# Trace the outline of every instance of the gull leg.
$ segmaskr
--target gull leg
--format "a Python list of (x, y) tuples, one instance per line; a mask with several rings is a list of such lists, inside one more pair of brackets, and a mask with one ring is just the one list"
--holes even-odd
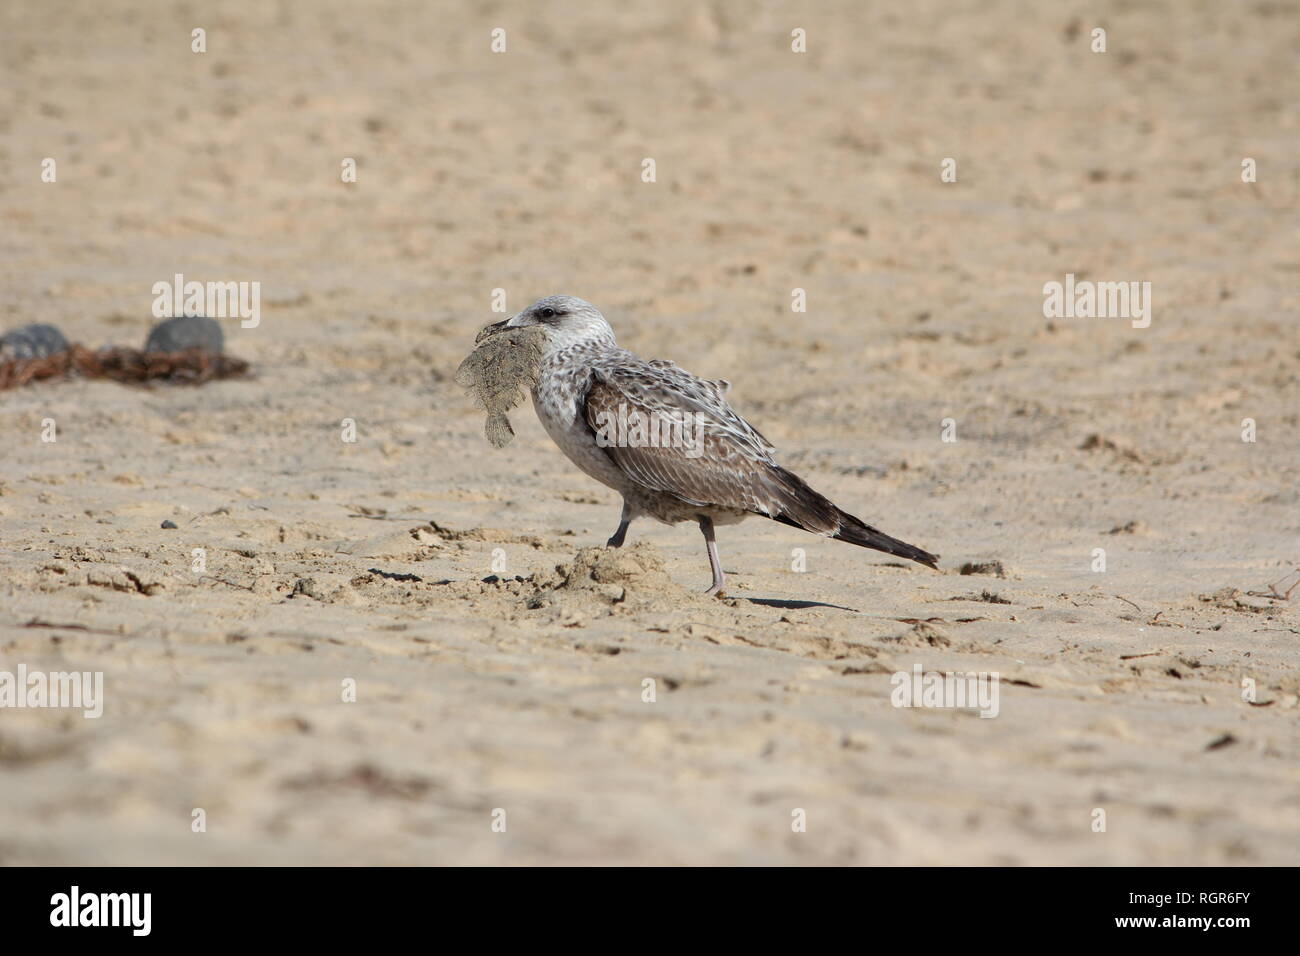
[(627, 530), (631, 520), (632, 520), (631, 509), (626, 500), (624, 500), (620, 519), (620, 523), (614, 534), (607, 540), (606, 548), (620, 548), (624, 543)]
[(709, 517), (701, 515), (698, 519), (700, 529), (704, 535), (713, 578), (712, 584), (705, 594), (721, 597), (724, 578), (717, 551), (713, 522)]

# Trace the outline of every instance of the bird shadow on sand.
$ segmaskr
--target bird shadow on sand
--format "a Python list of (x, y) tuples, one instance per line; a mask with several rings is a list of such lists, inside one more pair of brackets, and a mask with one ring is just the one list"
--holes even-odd
[(751, 598), (738, 598), (753, 604), (776, 608), (796, 610), (816, 607), (838, 609), (856, 613), (861, 613), (856, 609), (844, 606), (814, 601), (808, 601), (781, 599)]

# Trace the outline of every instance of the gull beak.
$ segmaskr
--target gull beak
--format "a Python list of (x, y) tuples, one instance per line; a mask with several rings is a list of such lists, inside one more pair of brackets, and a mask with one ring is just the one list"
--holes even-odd
[(484, 327), (478, 334), (475, 341), (476, 345), (485, 339), (490, 337), (503, 331), (507, 328), (510, 318), (496, 323), (490, 324)]

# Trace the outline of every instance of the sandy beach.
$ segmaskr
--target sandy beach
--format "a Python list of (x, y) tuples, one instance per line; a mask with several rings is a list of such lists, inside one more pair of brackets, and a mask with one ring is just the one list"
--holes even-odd
[[(70, 380), (0, 391), (0, 671), (103, 673), (103, 716), (68, 708), (0, 708), (0, 865), (351, 865), (1251, 865), (1300, 863), (1300, 614), (1300, 433), (1300, 123), (1295, 94), (1300, 4), (768, 3), (142, 3), (52, 2), (0, 11), (1, 331), (46, 321), (83, 346), (144, 344), (157, 281), (259, 282), (260, 321), (222, 320), (227, 352), (251, 363), (251, 376), (192, 387)], [(940, 573), (759, 518), (718, 531), (728, 597), (707, 598), (708, 561), (697, 529), (636, 522), (621, 552), (601, 548), (618, 523), (619, 499), (560, 454), (527, 404), (511, 413), (515, 440), (496, 451), (454, 373), (493, 311), (495, 289), (512, 312), (561, 291), (599, 305), (627, 349), (732, 383), (730, 402), (780, 448), (782, 462), (848, 511), (942, 557)], [(999, 674), (996, 717), (965, 708), (893, 706), (894, 675), (921, 672)], [(1150, 282), (1147, 317), (1045, 317), (1044, 284)]]

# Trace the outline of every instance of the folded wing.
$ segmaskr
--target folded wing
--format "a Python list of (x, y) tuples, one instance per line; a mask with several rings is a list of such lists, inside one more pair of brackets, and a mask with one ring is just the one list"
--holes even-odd
[[(612, 461), (639, 485), (679, 497), (685, 503), (753, 512), (824, 534), (834, 534), (839, 524), (839, 509), (775, 461), (775, 449), (765, 437), (733, 410), (725, 400), (726, 383), (698, 379), (670, 362), (658, 360), (652, 362), (607, 364), (595, 368), (585, 402), (585, 418)], [(658, 439), (651, 441), (650, 421), (657, 421)], [(631, 426), (638, 421), (643, 429), (639, 433)]]

